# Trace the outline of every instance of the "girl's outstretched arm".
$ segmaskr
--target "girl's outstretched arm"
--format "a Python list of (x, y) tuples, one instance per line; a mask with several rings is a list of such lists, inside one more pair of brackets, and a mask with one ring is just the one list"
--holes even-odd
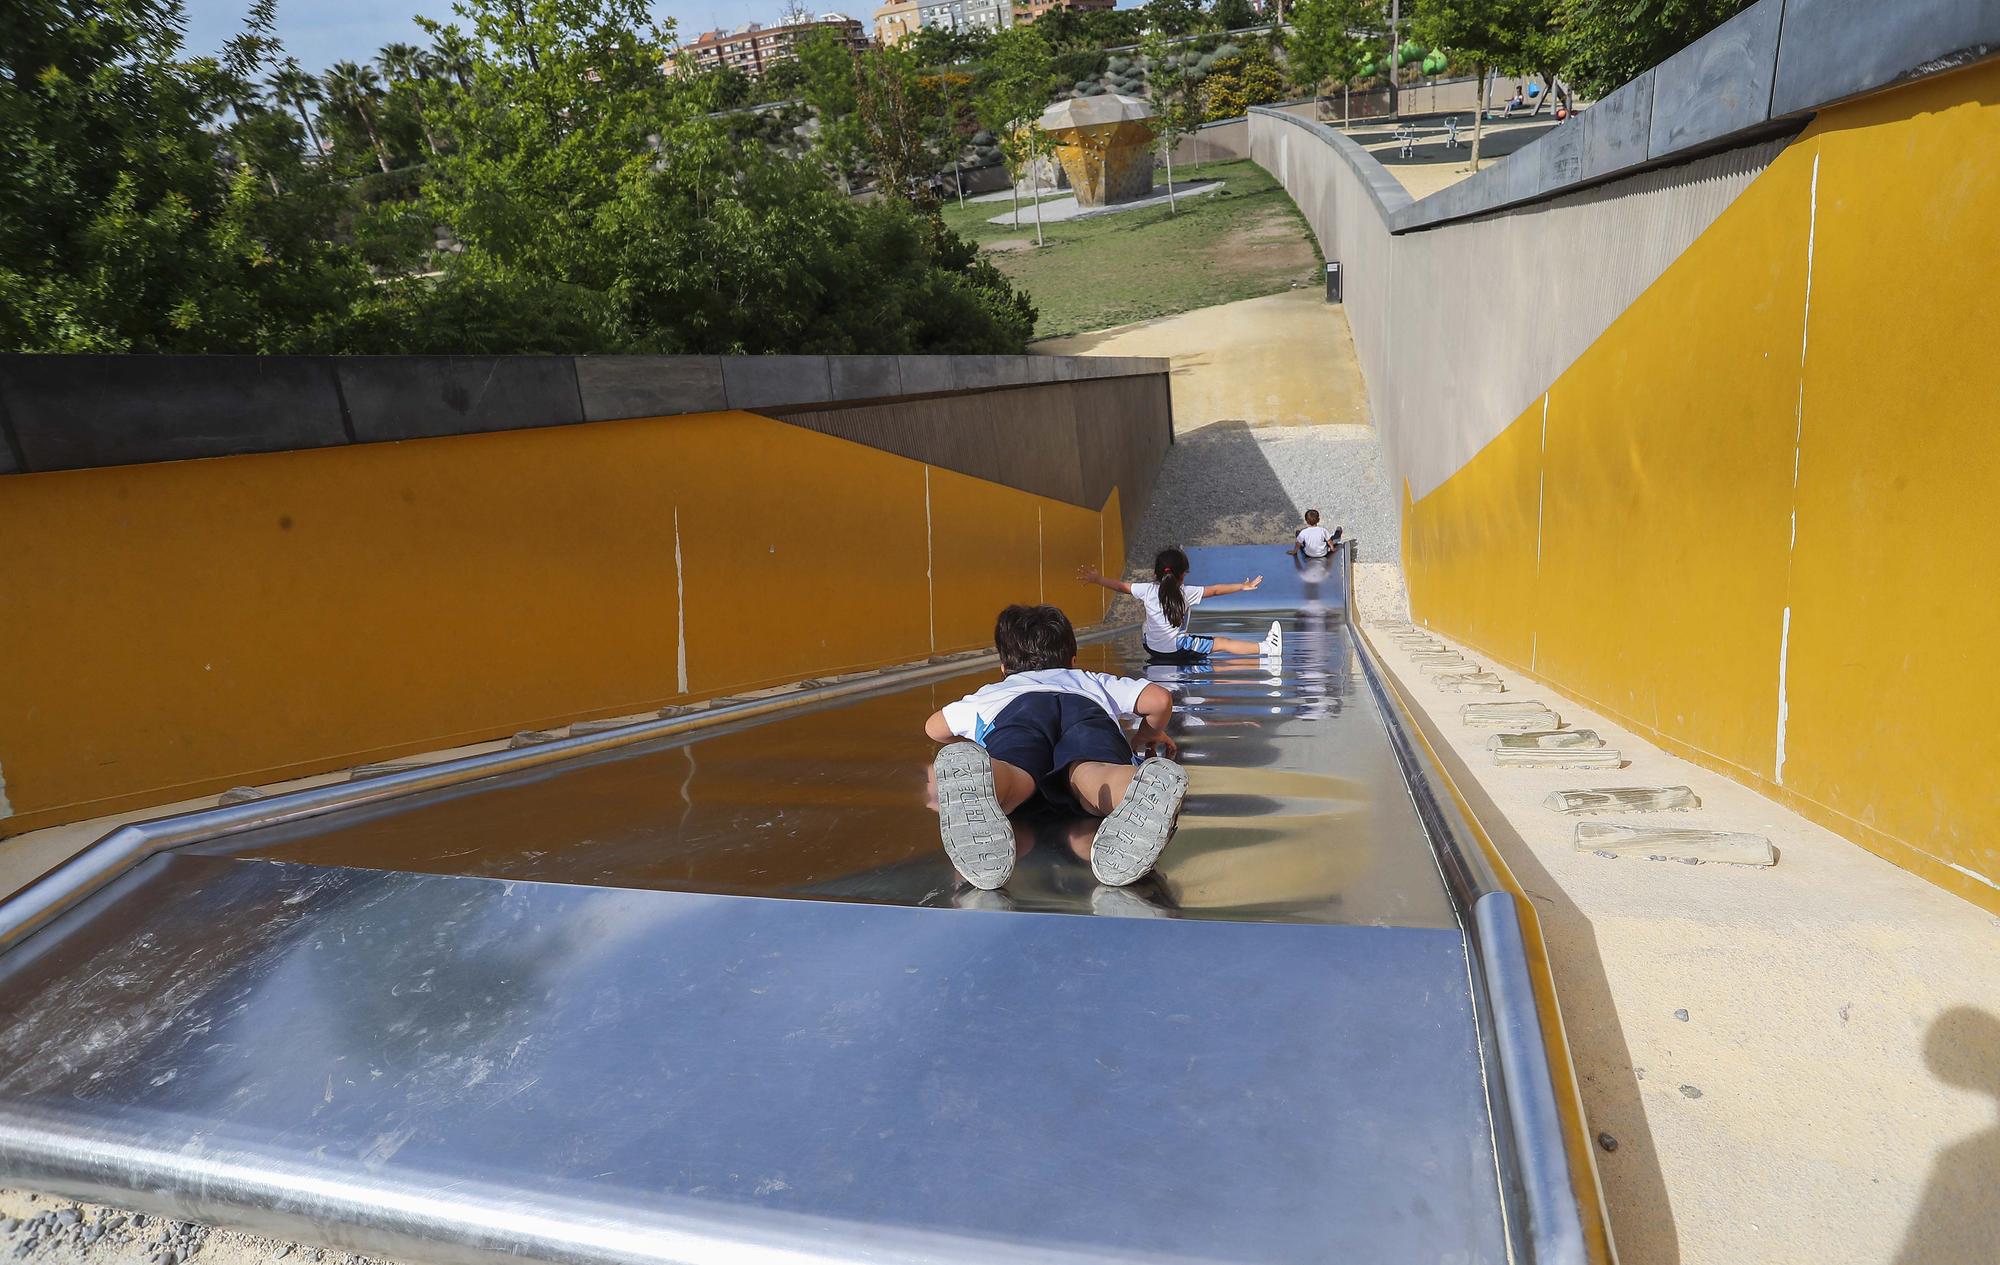
[(1127, 594), (1131, 592), (1130, 585), (1122, 581), (1108, 578), (1102, 575), (1093, 567), (1083, 564), (1078, 567), (1076, 575), (1079, 582), (1096, 584), (1119, 593)]
[(1226, 583), (1208, 586), (1204, 586), (1204, 594), (1208, 596), (1219, 596), (1255, 590), (1262, 584), (1263, 577), (1259, 575), (1237, 583)]

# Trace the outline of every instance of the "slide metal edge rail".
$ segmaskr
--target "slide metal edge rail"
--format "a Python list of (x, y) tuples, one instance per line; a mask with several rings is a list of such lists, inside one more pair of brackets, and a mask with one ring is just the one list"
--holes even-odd
[[(1588, 1138), (1580, 1100), (1564, 1101), (1555, 1088), (1550, 1059), (1569, 1057), (1566, 1044), (1551, 1051), (1549, 1034), (1562, 1041), (1560, 1013), (1543, 1020), (1541, 997), (1554, 998), (1553, 982), (1538, 996), (1523, 921), (1537, 918), (1496, 849), (1476, 822), (1361, 626), (1352, 577), (1357, 541), (1343, 543), (1349, 636), (1418, 815), (1432, 843), (1444, 881), (1465, 925), (1483, 1036), (1490, 1041), (1495, 1057), (1487, 1066), (1500, 1083), (1488, 1096), (1506, 1117), (1496, 1123), (1495, 1144), (1519, 1189), (1504, 1192), (1511, 1222), (1524, 1217), (1525, 1233), (1510, 1225), (1519, 1259), (1541, 1265), (1598, 1265), (1615, 1260), (1594, 1157), (1586, 1151), (1574, 1164), (1566, 1137)], [(1586, 1209), (1597, 1224), (1585, 1225)]]
[[(729, 723), (763, 718), (800, 707), (899, 689), (978, 670), (998, 660), (994, 651), (962, 658), (889, 669), (851, 680), (713, 707), (682, 716), (652, 720), (528, 747), (472, 755), (362, 781), (332, 783), (229, 806), (177, 814), (119, 826), (0, 901), (0, 955), (5, 953), (148, 858), (174, 848), (209, 842), (270, 825), (293, 822), (595, 755)], [(1078, 631), (1079, 645), (1108, 639), (1136, 626), (1125, 622)]]

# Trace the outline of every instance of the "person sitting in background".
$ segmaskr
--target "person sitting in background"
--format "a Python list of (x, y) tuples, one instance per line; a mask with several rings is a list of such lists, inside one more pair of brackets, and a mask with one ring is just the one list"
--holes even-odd
[(1506, 104), (1503, 111), (1503, 117), (1511, 117), (1516, 110), (1526, 108), (1526, 100), (1523, 88), (1517, 84), (1513, 97)]
[(1321, 517), (1318, 509), (1308, 509), (1305, 514), (1305, 526), (1296, 533), (1294, 545), (1287, 550), (1287, 554), (1313, 559), (1326, 558), (1339, 543), (1340, 529), (1336, 528), (1331, 534), (1320, 525)]

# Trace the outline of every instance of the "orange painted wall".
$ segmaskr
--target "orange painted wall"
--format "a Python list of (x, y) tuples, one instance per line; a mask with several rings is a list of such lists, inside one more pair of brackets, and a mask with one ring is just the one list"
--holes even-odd
[(1680, 753), (1756, 787), (1896, 862), (1989, 908), (2000, 909), (2000, 730), (1993, 727), (1991, 674), (1980, 659), (2000, 610), (1990, 543), (2000, 528), (2000, 403), (1991, 368), (2000, 302), (2000, 67), (1988, 63), (1825, 110), (1533, 405), (1443, 485), (1407, 507), (1403, 532), (1415, 615), (1613, 715)]
[(1103, 602), (1069, 578), (1078, 564), (1122, 559), (1117, 497), (1097, 513), (747, 413), (731, 412), (0, 479), (0, 804), (0, 834), (582, 719), (988, 645), (997, 606), (1047, 595), (1084, 623), (1102, 618)]

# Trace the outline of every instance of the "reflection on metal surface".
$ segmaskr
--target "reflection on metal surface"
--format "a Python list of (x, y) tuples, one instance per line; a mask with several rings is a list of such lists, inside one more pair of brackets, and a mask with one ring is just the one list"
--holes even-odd
[[(963, 676), (729, 729), (709, 731), (352, 812), (246, 832), (203, 849), (211, 853), (313, 864), (612, 886), (946, 906), (963, 902), (956, 877), (941, 850), (925, 792), (933, 747), (921, 727), (933, 709), (995, 677), (996, 667)], [(1148, 667), (1135, 634), (1081, 650), (1083, 666), (1150, 678), (1176, 695), (1175, 734), (1193, 778), (1180, 829), (1143, 893), (1161, 914), (1188, 917), (1447, 927), (1457, 925), (1400, 774), (1372, 708), (1352, 706), (1355, 652), (1346, 632), (1343, 575), (1329, 558), (1297, 566), (1278, 549), (1195, 551), (1207, 575), (1264, 572), (1260, 590), (1204, 603), (1196, 613), (1200, 632), (1256, 637), (1274, 616), (1286, 624), (1287, 652), (1281, 665), (1228, 657), (1189, 667)], [(1096, 819), (1023, 817), (1017, 832), (1026, 850), (1006, 891), (1016, 910), (1093, 914), (1095, 885), (1086, 858)]]
[(1177, 695), (1176, 733), (1194, 781), (1181, 826), (1157, 873), (1127, 889), (1098, 887), (1086, 862), (1092, 820), (1023, 819), (1025, 854), (1006, 890), (982, 893), (955, 882), (925, 799), (928, 711), (992, 676), (988, 670), (623, 747), (305, 818), (275, 799), (270, 824), (148, 859), (0, 958), (0, 1172), (44, 1190), (433, 1262), (696, 1262), (1572, 1260), (1578, 1238), (1518, 924), (1404, 721), (1371, 654), (1347, 630), (1344, 564), (1294, 563), (1277, 549), (1195, 551), (1195, 580), (1264, 572), (1263, 589), (1202, 604), (1197, 631), (1258, 634), (1273, 617), (1287, 625), (1285, 661), (1145, 668), (1133, 640), (1085, 648), (1085, 665), (1144, 674)]
[[(869, 1244), (920, 1235), (939, 1259), (985, 1261), (1013, 1246), (1098, 1258), (1237, 1261), (1504, 1259), (1462, 941), (1455, 931), (967, 914), (892, 906), (754, 899), (243, 862), (182, 855), (152, 859), (77, 928), (36, 937), (0, 979), (0, 1163), (19, 1179), (124, 1203), (172, 1190), (175, 1213), (262, 1206), (283, 1233), (375, 1214), (267, 1189), (266, 1157), (307, 1171), (342, 1200), (373, 1189), (445, 1195), (446, 1238), (489, 1231), (448, 1222), (455, 1191), (477, 1208), (510, 1191), (521, 1212), (609, 1206), (634, 1219), (762, 1232), (775, 1221), (818, 1228), (804, 1259), (872, 1259)], [(19, 1146), (53, 1130), (92, 1141), (58, 1163)], [(223, 1189), (193, 1183), (222, 1163)]]

